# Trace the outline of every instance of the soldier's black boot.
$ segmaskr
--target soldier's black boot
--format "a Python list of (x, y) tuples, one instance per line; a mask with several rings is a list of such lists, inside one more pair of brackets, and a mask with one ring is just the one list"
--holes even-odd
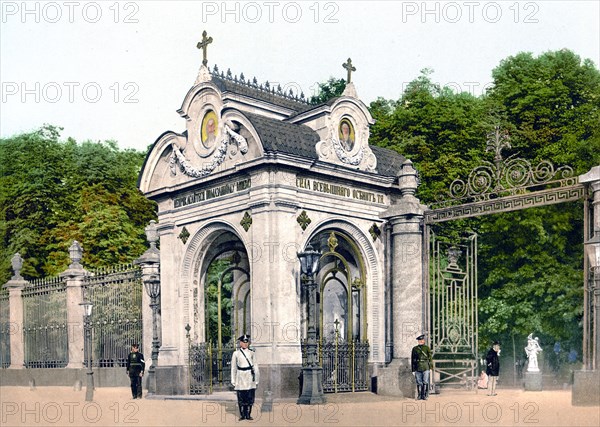
[(421, 400), (422, 398), (422, 386), (418, 385), (417, 386), (417, 400)]
[(423, 387), (423, 400), (427, 400), (428, 399), (429, 391), (429, 384), (424, 384)]
[(246, 419), (249, 420), (253, 420), (253, 419), (252, 415), (251, 417), (252, 405), (248, 405), (247, 407), (246, 405)]
[(245, 420), (245, 406), (240, 403), (238, 403), (240, 413), (240, 417), (239, 420)]

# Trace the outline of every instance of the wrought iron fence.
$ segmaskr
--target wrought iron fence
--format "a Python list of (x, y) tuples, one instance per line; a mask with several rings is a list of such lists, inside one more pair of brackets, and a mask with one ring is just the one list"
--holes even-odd
[(235, 347), (232, 343), (219, 347), (211, 343), (200, 343), (198, 344), (190, 344), (189, 349), (189, 390), (190, 394), (195, 395), (212, 393), (216, 389), (228, 389), (231, 382), (231, 358)]
[[(370, 384), (368, 369), (368, 359), (370, 351), (370, 347), (368, 341), (364, 341), (354, 340), (348, 341), (336, 339), (330, 340), (324, 340), (319, 345), (319, 353), (320, 363), (323, 370), (323, 392), (330, 393), (364, 391), (369, 390)], [(301, 343), (302, 351), (302, 358), (303, 366), (307, 366), (307, 353), (306, 340)]]
[(23, 289), (22, 295), (23, 297), (24, 317), (23, 332), (24, 336), (25, 364), (26, 368), (61, 368), (66, 366), (68, 361), (67, 312), (66, 287), (64, 281), (58, 277), (37, 280), (33, 281)]
[[(128, 263), (116, 266), (96, 270), (84, 278), (84, 297), (93, 303), (92, 319), (92, 365), (99, 367), (124, 367), (132, 343), (142, 343), (142, 299), (143, 287), (140, 267)], [(88, 361), (86, 353), (84, 360)]]
[(11, 331), (10, 326), (9, 301), (9, 294), (8, 290), (4, 288), (0, 288), (0, 368), (8, 368), (10, 365), (10, 335)]

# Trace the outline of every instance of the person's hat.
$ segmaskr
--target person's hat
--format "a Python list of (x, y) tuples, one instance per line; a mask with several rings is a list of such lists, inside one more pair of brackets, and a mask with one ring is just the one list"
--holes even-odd
[(244, 334), (238, 338), (238, 341), (244, 342), (246, 343), (250, 341), (250, 335), (246, 334)]
[(425, 335), (423, 334), (421, 335), (420, 335), (415, 339), (418, 340), (423, 340), (425, 339)]

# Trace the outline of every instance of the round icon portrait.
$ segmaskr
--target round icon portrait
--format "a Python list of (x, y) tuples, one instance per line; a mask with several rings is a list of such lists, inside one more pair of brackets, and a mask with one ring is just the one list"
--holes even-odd
[(201, 131), (201, 140), (204, 147), (208, 149), (212, 148), (215, 144), (217, 138), (218, 124), (218, 120), (215, 112), (211, 110), (207, 112), (203, 118), (202, 122)]
[(347, 151), (351, 151), (354, 147), (355, 141), (355, 137), (354, 128), (350, 120), (346, 119), (341, 119), (339, 127), (339, 140), (343, 148)]

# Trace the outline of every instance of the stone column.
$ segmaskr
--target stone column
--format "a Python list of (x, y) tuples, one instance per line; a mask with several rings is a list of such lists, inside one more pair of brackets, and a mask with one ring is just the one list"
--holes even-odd
[[(593, 291), (594, 320), (593, 329), (593, 366), (596, 371), (600, 370), (600, 265), (590, 265), (593, 270), (593, 281), (592, 285)], [(591, 190), (592, 196), (592, 210), (593, 208), (592, 220), (593, 238), (600, 239), (600, 166), (596, 166), (586, 174), (579, 177), (580, 183), (587, 184)]]
[(19, 274), (22, 266), (23, 261), (19, 253), (16, 253), (11, 260), (14, 274), (11, 279), (3, 286), (9, 290), (9, 321), (10, 351), (11, 363), (8, 369), (24, 369), (24, 336), (23, 331), (24, 315), (22, 291), (28, 282)]
[[(139, 258), (134, 261), (135, 264), (140, 265), (142, 272), (142, 278), (144, 285), (144, 290), (142, 296), (142, 315), (143, 343), (140, 343), (146, 362), (146, 370), (150, 373), (158, 354), (153, 355), (156, 357), (150, 357), (153, 351), (157, 350), (153, 348), (154, 328), (153, 313), (151, 307), (151, 299), (146, 290), (150, 281), (160, 281), (159, 271), (160, 265), (160, 251), (155, 247), (158, 240), (158, 234), (155, 220), (151, 220), (149, 225), (145, 229), (148, 242), (150, 243), (150, 248)], [(148, 377), (147, 386), (155, 393), (155, 385), (149, 383), (156, 379)], [(160, 324), (160, 320), (157, 315), (156, 324), (156, 328)], [(160, 332), (157, 336), (160, 343)], [(160, 302), (160, 295), (158, 298)], [(154, 366), (153, 373), (156, 366)]]
[(67, 368), (74, 369), (82, 369), (84, 366), (84, 327), (83, 320), (84, 312), (83, 308), (80, 304), (83, 300), (83, 282), (85, 277), (88, 273), (80, 263), (82, 256), (83, 250), (79, 243), (75, 240), (70, 247), (69, 251), (71, 262), (68, 269), (59, 275), (65, 280), (66, 286), (67, 320), (68, 360)]
[(408, 397), (414, 395), (414, 384), (410, 366), (411, 349), (416, 344), (415, 337), (427, 330), (429, 326), (425, 324), (426, 294), (423, 277), (423, 232), (422, 221), (424, 212), (427, 208), (414, 196), (418, 185), (417, 174), (409, 160), (402, 167), (398, 177), (402, 197), (380, 216), (390, 221), (391, 231), (391, 290), (393, 354), (392, 362), (385, 368), (381, 370), (378, 379), (378, 392), (382, 394)]
[(261, 380), (257, 395), (266, 399), (298, 396), (298, 377), (301, 371), (300, 327), (297, 321), (300, 317), (299, 306), (299, 290), (296, 278), (299, 262), (296, 253), (299, 247), (296, 240), (297, 229), (289, 227), (294, 224), (297, 210), (297, 190), (288, 184), (295, 183), (295, 175), (284, 171), (260, 171), (252, 175), (251, 205), (252, 225), (244, 236), (251, 245), (248, 249), (251, 263), (251, 295), (252, 301), (251, 330), (261, 369)]
[[(600, 266), (589, 266), (593, 268), (594, 280), (592, 284), (593, 290), (593, 303), (594, 307), (593, 314), (594, 321), (592, 334), (593, 340), (593, 364), (594, 368), (592, 371), (586, 370), (574, 372), (574, 382), (572, 392), (572, 405), (600, 405)], [(586, 174), (579, 176), (579, 182), (587, 186), (591, 189), (593, 210), (592, 219), (593, 238), (600, 238), (600, 166), (595, 166)], [(584, 230), (584, 238), (587, 238), (587, 230)]]

